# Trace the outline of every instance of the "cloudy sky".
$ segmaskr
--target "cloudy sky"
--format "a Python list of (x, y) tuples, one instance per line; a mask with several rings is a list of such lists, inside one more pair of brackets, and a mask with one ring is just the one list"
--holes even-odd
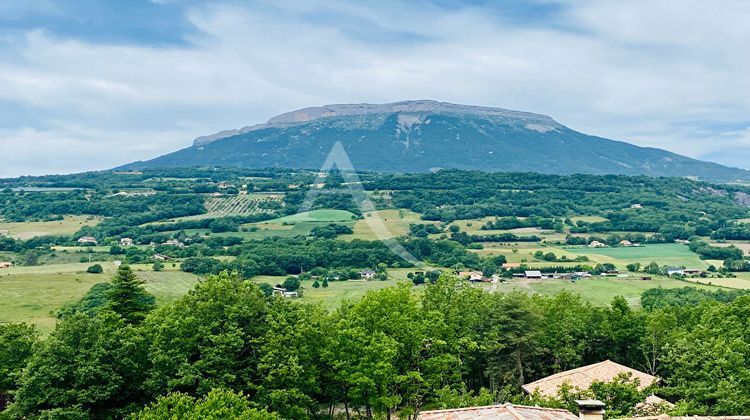
[(71, 172), (100, 169), (149, 158), (190, 145), (193, 137), (261, 122), (283, 111), (331, 103), (390, 102), (408, 99), (431, 99), (544, 113), (576, 130), (750, 169), (750, 0), (654, 0), (606, 1), (597, 0), (459, 1), (455, 0), (354, 2), (345, 0), (320, 2), (149, 0), (1, 0), (0, 5), (0, 176)]

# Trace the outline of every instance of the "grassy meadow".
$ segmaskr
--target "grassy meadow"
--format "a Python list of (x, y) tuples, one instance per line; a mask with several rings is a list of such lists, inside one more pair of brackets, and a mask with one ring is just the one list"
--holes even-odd
[[(57, 264), (28, 267), (14, 267), (0, 271), (0, 323), (17, 322), (29, 322), (35, 325), (44, 333), (51, 331), (56, 321), (56, 311), (64, 305), (75, 301), (84, 295), (94, 284), (109, 281), (117, 268), (112, 263), (102, 262), (104, 274), (90, 274), (85, 272), (90, 263)], [(132, 266), (140, 278), (144, 280), (146, 289), (157, 297), (157, 303), (164, 303), (175, 299), (193, 288), (199, 278), (195, 275), (174, 270), (158, 272), (150, 271), (150, 266), (141, 265)]]
[(70, 235), (76, 233), (82, 226), (93, 226), (99, 223), (102, 219), (97, 217), (89, 216), (65, 216), (62, 220), (39, 222), (0, 223), (0, 232), (7, 231), (9, 236), (24, 240), (39, 236), (62, 235)]
[(642, 280), (638, 277), (594, 277), (581, 279), (574, 282), (568, 280), (556, 279), (529, 280), (523, 279), (519, 280), (515, 279), (493, 285), (483, 284), (482, 287), (499, 292), (521, 291), (529, 293), (535, 293), (551, 295), (564, 290), (579, 294), (587, 300), (594, 304), (605, 305), (610, 303), (615, 296), (623, 296), (631, 306), (640, 306), (640, 297), (642, 292), (648, 289), (657, 287), (668, 288), (677, 288), (692, 286), (713, 290), (717, 290), (716, 286), (692, 284), (688, 282), (665, 277), (654, 277), (649, 281)]

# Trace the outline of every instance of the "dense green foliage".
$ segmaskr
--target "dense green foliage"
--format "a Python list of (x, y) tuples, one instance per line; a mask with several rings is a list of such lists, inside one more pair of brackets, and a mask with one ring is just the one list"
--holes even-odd
[[(421, 300), (406, 285), (373, 292), (330, 313), (322, 308), (265, 295), (257, 286), (223, 273), (198, 284), (195, 291), (147, 314), (143, 322), (134, 326), (113, 311), (65, 316), (53, 333), (34, 349), (19, 379), (8, 383), (15, 398), (7, 414), (18, 417), (103, 418), (141, 411), (135, 418), (210, 412), (243, 413), (251, 418), (268, 418), (272, 412), (283, 418), (324, 418), (336, 407), (364, 417), (394, 413), (405, 415), (427, 408), (508, 401), (566, 407), (571, 396), (591, 395), (607, 401), (614, 413), (626, 415), (643, 396), (626, 378), (593, 386), (591, 390), (561, 390), (561, 398), (541, 400), (536, 396), (522, 396), (520, 385), (562, 370), (608, 359), (663, 377), (659, 394), (677, 403), (676, 412), (694, 414), (735, 414), (750, 411), (747, 362), (750, 358), (749, 327), (750, 297), (703, 299), (698, 305), (676, 306), (658, 303), (643, 311), (631, 309), (622, 298), (615, 299), (609, 307), (595, 307), (572, 294), (562, 293), (552, 297), (488, 293), (445, 275), (425, 288)], [(674, 298), (651, 292), (653, 299), (669, 300)]]

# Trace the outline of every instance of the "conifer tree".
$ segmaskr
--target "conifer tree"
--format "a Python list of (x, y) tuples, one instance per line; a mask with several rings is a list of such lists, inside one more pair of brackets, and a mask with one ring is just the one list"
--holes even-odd
[(108, 292), (108, 308), (119, 315), (127, 322), (131, 324), (136, 324), (141, 322), (145, 316), (155, 305), (155, 298), (144, 289), (143, 283), (135, 274), (130, 267), (126, 265), (121, 265), (112, 280), (110, 289)]

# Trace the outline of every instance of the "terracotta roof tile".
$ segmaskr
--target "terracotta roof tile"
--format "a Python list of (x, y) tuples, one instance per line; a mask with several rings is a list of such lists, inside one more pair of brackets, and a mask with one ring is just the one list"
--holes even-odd
[(572, 386), (583, 390), (589, 388), (592, 382), (597, 381), (609, 382), (621, 373), (630, 373), (632, 379), (639, 379), (640, 383), (638, 388), (643, 389), (658, 381), (656, 377), (619, 364), (608, 360), (602, 362), (555, 374), (531, 383), (527, 384), (522, 387), (527, 393), (532, 393), (538, 390), (541, 395), (548, 396), (556, 396), (559, 388), (562, 384), (567, 382)]
[(531, 407), (508, 404), (490, 406), (461, 408), (444, 410), (425, 411), (421, 412), (418, 418), (421, 420), (478, 420), (490, 419), (511, 420), (548, 420), (559, 419), (568, 420), (579, 419), (577, 416), (564, 409), (557, 409), (537, 407)]

